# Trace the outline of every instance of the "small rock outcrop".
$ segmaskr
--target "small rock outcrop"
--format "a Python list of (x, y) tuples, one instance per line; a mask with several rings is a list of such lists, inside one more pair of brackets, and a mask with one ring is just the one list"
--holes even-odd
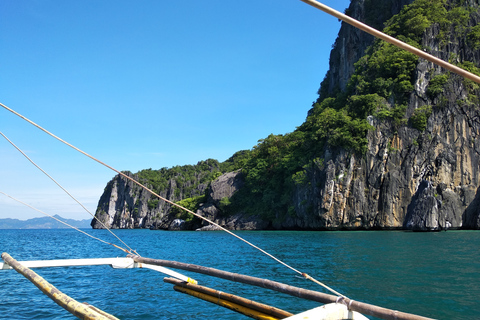
[[(203, 216), (229, 230), (259, 230), (266, 229), (270, 223), (263, 220), (259, 217), (250, 215), (240, 212), (232, 215), (228, 213), (227, 207), (230, 199), (244, 184), (243, 176), (240, 170), (224, 174), (212, 182), (210, 186), (206, 203), (202, 204), (198, 210), (197, 213)], [(196, 229), (200, 231), (217, 230), (217, 228), (203, 220), (201, 226)]]
[(474, 199), (468, 206), (463, 216), (463, 226), (467, 229), (480, 229), (480, 188), (478, 188)]
[(443, 189), (441, 185), (435, 189), (430, 181), (423, 180), (420, 185), (410, 204), (407, 216), (404, 223), (405, 227), (414, 231), (437, 231), (446, 230), (454, 226), (458, 227), (462, 225), (462, 216), (463, 210), (461, 210), (463, 205), (459, 200), (454, 191)]

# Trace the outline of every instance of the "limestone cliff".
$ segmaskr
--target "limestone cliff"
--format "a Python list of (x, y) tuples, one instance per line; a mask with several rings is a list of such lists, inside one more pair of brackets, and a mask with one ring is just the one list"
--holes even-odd
[[(410, 119), (410, 124), (400, 125), (371, 116), (367, 117), (373, 129), (368, 131), (368, 150), (365, 155), (351, 154), (340, 148), (326, 148), (323, 164), (312, 169), (309, 173), (309, 184), (313, 188), (298, 187), (295, 196), (295, 215), (277, 223), (274, 228), (329, 229), (379, 229), (402, 228), (417, 230), (440, 230), (450, 228), (479, 228), (479, 190), (480, 142), (478, 138), (480, 130), (479, 86), (420, 59), (415, 70), (414, 89), (409, 96), (405, 119)], [(421, 45), (433, 55), (459, 64), (480, 66), (480, 52), (477, 45), (472, 45), (472, 30), (480, 21), (478, 2), (472, 0), (465, 11), (471, 12), (467, 23), (462, 27), (453, 22), (446, 33), (435, 23), (423, 33)], [(425, 128), (413, 128), (410, 117), (420, 110), (429, 110)], [(434, 91), (433, 85), (440, 75), (444, 75), (441, 88)], [(341, 77), (337, 81), (342, 88)]]
[[(91, 223), (92, 228), (119, 228), (123, 229), (140, 228), (168, 228), (170, 222), (171, 205), (162, 201), (124, 177), (117, 174), (107, 185), (99, 201), (95, 216)], [(143, 170), (136, 174), (126, 173), (131, 177), (141, 182), (165, 199), (176, 202), (185, 198), (204, 195), (209, 183), (214, 177), (219, 175), (218, 161), (210, 159), (200, 162), (194, 166), (185, 166), (168, 169), (164, 168), (159, 170)]]
[[(452, 228), (480, 228), (480, 115), (479, 86), (419, 58), (413, 66), (412, 72), (403, 80), (400, 75), (372, 82), (371, 87), (385, 88), (385, 82), (391, 83), (397, 93), (377, 94), (376, 107), (371, 109), (362, 120), (368, 120), (369, 128), (366, 132), (365, 153), (334, 143), (318, 142), (319, 150), (302, 168), (303, 179), (284, 178), (281, 188), (289, 188), (288, 209), (279, 209), (272, 215), (244, 210), (235, 201), (241, 190), (245, 190), (249, 178), (240, 170), (217, 174), (197, 188), (197, 192), (186, 196), (175, 191), (184, 184), (171, 179), (159, 189), (159, 194), (175, 202), (189, 197), (199, 199), (195, 206), (198, 213), (230, 229), (284, 229), (317, 230), (372, 229), (408, 229), (426, 231), (434, 231)], [(480, 65), (480, 13), (478, 0), (467, 0), (462, 7), (452, 0), (438, 1), (449, 23), (430, 21), (428, 15), (419, 14), (408, 16), (412, 11), (402, 13), (409, 29), (418, 35), (418, 45), (433, 55), (478, 72)], [(181, 218), (170, 210), (170, 206), (154, 200), (143, 191), (121, 178), (117, 177), (108, 184), (97, 210), (97, 217), (110, 227), (119, 228), (147, 227), (165, 229), (210, 229), (201, 220)], [(353, 98), (344, 98), (349, 94), (358, 97), (365, 86), (365, 66), (375, 58), (374, 52), (381, 44), (375, 43), (373, 38), (351, 27), (343, 25), (330, 56), (330, 68), (319, 90), (319, 105), (328, 97), (343, 97), (341, 101), (353, 102)], [(346, 13), (381, 29), (385, 22), (410, 3), (420, 3), (417, 8), (427, 7), (432, 1), (387, 0), (353, 0)], [(258, 194), (248, 201), (271, 201), (276, 198)], [(394, 62), (390, 66), (401, 69), (404, 65)], [(315, 105), (307, 116), (315, 117)], [(101, 226), (92, 222), (94, 229)], [(367, 58), (359, 65), (362, 56)]]
[[(343, 22), (340, 31), (331, 51), (329, 65), (329, 69), (322, 83), (319, 94), (331, 93), (338, 90), (345, 91), (348, 82), (355, 69), (354, 64), (365, 54), (365, 50), (373, 43), (375, 37)], [(414, 0), (385, 0), (381, 1), (367, 0), (353, 0), (345, 13), (350, 16), (378, 30), (382, 30), (386, 21), (393, 16), (399, 13), (402, 7), (412, 2)]]

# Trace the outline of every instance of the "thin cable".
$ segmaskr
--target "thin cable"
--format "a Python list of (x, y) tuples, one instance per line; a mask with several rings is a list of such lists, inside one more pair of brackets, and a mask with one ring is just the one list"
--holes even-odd
[(46, 216), (51, 218), (75, 230), (82, 233), (87, 236), (91, 238), (106, 244), (111, 245), (127, 253), (131, 253), (132, 252), (124, 248), (122, 248), (114, 244), (108, 242), (92, 235), (91, 235), (84, 231), (63, 221), (36, 208), (32, 206), (1, 191), (0, 192), (0, 193), (15, 201), (16, 201), (32, 209), (45, 215)]
[(130, 250), (128, 253), (135, 253), (137, 252), (130, 247), (121, 239), (114, 233), (101, 221), (94, 215), (78, 200), (51, 176), (38, 165), (29, 157), (17, 146), (7, 137), (1, 132), (0, 131), (0, 135), (1, 135), (30, 162), (38, 169), (50, 179), (68, 195), (75, 201), (88, 213), (96, 220), (115, 237), (124, 245)]
[[(414, 54), (471, 80), (480, 83), (480, 77), (446, 62), (416, 48), (387, 35), (335, 10), (316, 1), (310, 0), (300, 0), (344, 21), (362, 30), (388, 42), (406, 50)], [(272, 255), (226, 229), (204, 217), (199, 215), (192, 211), (162, 197), (132, 178), (97, 159), (58, 137), (30, 120), (4, 105), (0, 103), (1, 106), (63, 143), (99, 163), (112, 170), (123, 177), (133, 182), (160, 199), (191, 214), (211, 224), (235, 237), (263, 253), (286, 267), (308, 279), (322, 286), (338, 296), (344, 296), (305, 273), (301, 272), (285, 263)]]
[(480, 84), (480, 77), (474, 74), (456, 66), (438, 58), (424, 51), (407, 44), (397, 39), (371, 27), (349, 16), (342, 13), (319, 2), (314, 0), (301, 0), (301, 1), (310, 5), (351, 25), (359, 29), (385, 41), (405, 50), (415, 55), (440, 66), (461, 76)]
[(340, 294), (326, 285), (305, 273), (303, 273), (287, 264), (264, 250), (244, 239), (214, 222), (188, 209), (165, 198), (156, 193), (136, 180), (121, 172), (76, 147), (53, 134), (37, 124), (15, 111), (1, 103), (0, 104), (2, 107), (23, 119), (49, 135), (84, 155), (106, 167), (139, 186), (148, 192), (165, 202), (170, 204), (195, 216), (215, 226), (221, 230), (233, 236), (266, 255), (284, 266), (301, 275), (306, 279), (310, 280), (320, 285), (336, 295), (345, 296)]

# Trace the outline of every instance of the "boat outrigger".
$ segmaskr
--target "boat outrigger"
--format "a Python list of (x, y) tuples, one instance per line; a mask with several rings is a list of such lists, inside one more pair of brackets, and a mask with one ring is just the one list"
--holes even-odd
[[(145, 268), (160, 272), (170, 276), (172, 278), (164, 278), (164, 282), (174, 284), (174, 290), (217, 304), (255, 319), (267, 320), (280, 319), (298, 320), (319, 319), (331, 320), (344, 319), (367, 319), (363, 314), (373, 316), (381, 319), (426, 320), (431, 319), (424, 317), (384, 308), (352, 300), (342, 295), (338, 296), (323, 293), (292, 286), (278, 282), (201, 266), (172, 261), (151, 259), (145, 258), (135, 255), (129, 255), (125, 258), (76, 259), (58, 260), (26, 261), (18, 262), (5, 252), (1, 257), (5, 262), (0, 264), (0, 270), (13, 269), (23, 275), (59, 305), (81, 319), (118, 319), (92, 306), (80, 303), (65, 295), (29, 268), (108, 265), (114, 268)], [(167, 268), (168, 267), (193, 272), (260, 287), (291, 295), (297, 297), (323, 303), (325, 305), (295, 315), (283, 310), (230, 294), (199, 285), (197, 281)]]
[[(180, 262), (152, 259), (141, 257), (134, 251), (120, 248), (129, 255), (121, 258), (79, 259), (31, 261), (17, 261), (5, 252), (1, 256), (4, 262), (0, 264), (0, 270), (8, 270), (13, 269), (27, 278), (58, 304), (74, 315), (81, 319), (118, 319), (92, 306), (80, 303), (65, 295), (29, 268), (108, 265), (114, 268), (145, 268), (166, 274), (170, 277), (163, 280), (167, 283), (173, 284), (176, 291), (188, 294), (239, 312), (255, 319), (288, 319), (292, 320), (307, 319), (367, 319), (365, 315), (371, 316), (383, 319), (424, 320), (429, 318), (384, 308), (352, 300), (328, 287), (308, 275), (293, 268), (259, 248), (211, 221), (160, 196), (125, 174), (111, 167), (55, 136), (46, 130), (4, 105), (0, 104), (4, 108), (29, 122), (48, 134), (137, 184), (160, 199), (180, 208), (212, 224), (254, 247), (278, 262), (298, 273), (305, 278), (323, 286), (334, 294), (328, 294), (304, 289), (273, 281)], [(265, 288), (325, 304), (321, 306), (296, 315), (283, 310), (199, 285), (197, 281), (169, 268), (192, 272)], [(402, 42), (326, 6), (314, 0), (300, 0), (324, 11), (360, 29), (441, 66), (473, 81), (480, 83), (480, 77), (450, 64)]]

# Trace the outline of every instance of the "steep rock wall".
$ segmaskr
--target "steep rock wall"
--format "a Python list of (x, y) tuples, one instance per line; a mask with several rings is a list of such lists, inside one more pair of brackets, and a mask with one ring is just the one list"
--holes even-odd
[[(171, 206), (167, 203), (158, 200), (148, 192), (144, 190), (129, 180), (117, 174), (107, 185), (99, 201), (95, 216), (97, 218), (92, 220), (91, 226), (96, 229), (102, 229), (106, 227), (116, 229), (149, 228), (157, 221), (168, 215)], [(175, 195), (176, 182), (172, 178), (168, 183), (168, 188), (161, 191), (159, 195), (169, 200), (174, 201), (180, 200)]]
[[(431, 79), (445, 71), (429, 62), (421, 60), (416, 69), (415, 91), (411, 93), (406, 113), (408, 118), (418, 109), (425, 106), (432, 106), (432, 112), (428, 119), (425, 131), (420, 131), (410, 126), (399, 126), (387, 121), (381, 121), (372, 116), (367, 119), (374, 128), (368, 132), (368, 150), (365, 156), (349, 154), (340, 149), (325, 151), (324, 163), (308, 171), (311, 188), (297, 187), (295, 201), (296, 216), (287, 218), (277, 223), (276, 228), (339, 229), (379, 229), (404, 228), (416, 230), (441, 230), (449, 228), (478, 228), (479, 222), (478, 195), (479, 191), (480, 167), (480, 115), (478, 86), (456, 75), (449, 75), (441, 94), (433, 96), (427, 92)], [(422, 46), (439, 58), (459, 63), (466, 60), (480, 66), (480, 52), (469, 45), (466, 34), (460, 36), (454, 31), (455, 25), (444, 41), (439, 40), (440, 27), (436, 23), (423, 34)], [(480, 19), (478, 12), (470, 17), (469, 26), (479, 25)]]
[[(336, 91), (344, 91), (349, 80), (355, 69), (354, 64), (365, 54), (365, 50), (373, 43), (375, 37), (343, 22), (338, 36), (333, 46), (330, 54), (329, 69), (322, 83), (321, 90), (325, 94), (331, 94)], [(385, 21), (399, 13), (403, 6), (413, 2), (413, 0), (384, 0), (380, 1), (364, 0), (353, 0), (346, 12), (346, 14), (379, 30), (383, 29)]]
[[(420, 131), (409, 124), (400, 126), (390, 121), (381, 120), (372, 115), (367, 118), (373, 129), (367, 133), (368, 146), (366, 154), (358, 155), (340, 148), (325, 147), (323, 159), (313, 161), (313, 165), (306, 169), (307, 183), (295, 185), (291, 201), (294, 210), (288, 214), (278, 215), (275, 220), (264, 221), (261, 217), (242, 214), (228, 215), (222, 208), (221, 200), (232, 196), (242, 185), (241, 172), (229, 173), (213, 181), (207, 192), (208, 196), (199, 209), (199, 213), (230, 229), (291, 229), (314, 230), (363, 229), (384, 229), (441, 230), (451, 228), (480, 228), (480, 125), (479, 90), (474, 85), (455, 75), (449, 75), (440, 93), (432, 94), (428, 91), (433, 79), (446, 71), (426, 61), (420, 60), (415, 70), (415, 89), (409, 96), (406, 112), (407, 119), (422, 107), (432, 106), (425, 130)], [(163, 229), (209, 229), (205, 223), (198, 220), (186, 225), (174, 223), (175, 217), (170, 214), (169, 206), (160, 202), (153, 208), (150, 196), (122, 178), (117, 177), (108, 184), (99, 204), (96, 215), (109, 227), (120, 228), (147, 227)], [(325, 95), (345, 88), (347, 82), (354, 70), (354, 65), (374, 39), (348, 26), (342, 26), (330, 58), (330, 69), (322, 85)], [(471, 46), (466, 35), (458, 36), (458, 32), (452, 32), (442, 41), (438, 35), (442, 32), (437, 24), (433, 24), (423, 35), (422, 46), (437, 57), (455, 62), (472, 61), (476, 66), (480, 66), (480, 51)], [(361, 20), (365, 19), (366, 6), (376, 1), (353, 1), (347, 12)], [(399, 11), (402, 6), (413, 1), (384, 1), (389, 9), (385, 19)], [(170, 200), (177, 201), (183, 198), (174, 196), (175, 180), (160, 194)], [(480, 19), (478, 14), (471, 17), (469, 26), (479, 25)], [(93, 221), (91, 226), (102, 227)], [(474, 0), (470, 6), (479, 6)]]
[[(165, 228), (166, 219), (170, 219), (171, 209), (171, 204), (159, 199), (130, 180), (118, 174), (108, 183), (98, 203), (95, 218), (91, 224), (93, 228), (120, 228), (124, 229), (139, 228)], [(218, 169), (218, 161), (207, 160), (199, 162), (196, 166), (175, 167), (170, 169), (150, 170), (152, 169), (143, 170), (136, 174), (126, 173), (133, 179), (139, 181), (163, 198), (175, 203), (185, 198), (204, 195), (209, 184), (210, 178)]]
[[(268, 228), (270, 222), (262, 220), (259, 216), (252, 215), (248, 215), (240, 211), (233, 214), (228, 214), (228, 210), (225, 209), (225, 203), (222, 203), (222, 200), (229, 199), (244, 185), (244, 178), (240, 169), (236, 171), (224, 174), (211, 183), (208, 193), (207, 201), (199, 207), (197, 213), (226, 228), (232, 230), (260, 230)], [(201, 221), (201, 224), (195, 226), (194, 229), (199, 230), (215, 230), (217, 229), (205, 221)]]

